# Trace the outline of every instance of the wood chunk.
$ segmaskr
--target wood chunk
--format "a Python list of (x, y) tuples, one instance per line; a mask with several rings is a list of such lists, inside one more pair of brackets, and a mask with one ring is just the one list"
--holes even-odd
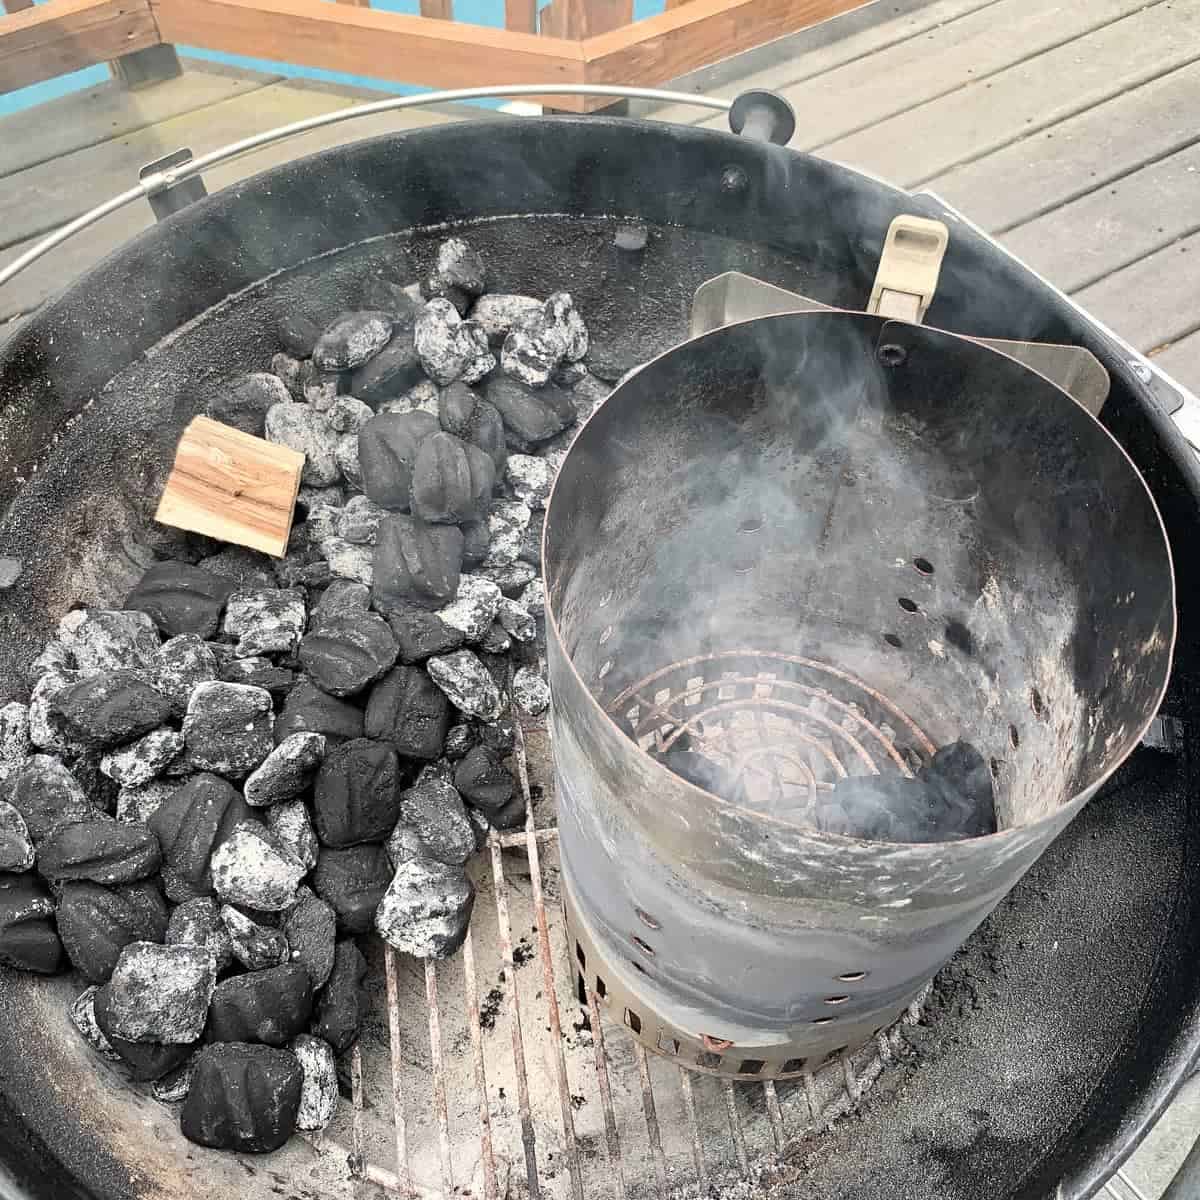
[(285, 555), (305, 456), (285, 446), (272, 443), (206, 417), (197, 417), (187, 426), (177, 448), (175, 462), (156, 513), (157, 522), (258, 550), (278, 558)]

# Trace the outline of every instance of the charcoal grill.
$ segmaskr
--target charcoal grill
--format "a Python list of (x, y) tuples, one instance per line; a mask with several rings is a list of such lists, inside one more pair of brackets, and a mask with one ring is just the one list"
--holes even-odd
[[(1172, 750), (1135, 750), (899, 1019), (868, 1045), (813, 1064), (796, 1079), (745, 1084), (681, 1071), (606, 1017), (593, 988), (581, 1000), (558, 909), (561, 887), (548, 748), (541, 730), (526, 730), (530, 823), (474, 866), (481, 893), (468, 950), (435, 970), (371, 953), (375, 1013), (350, 1064), (346, 1103), (321, 1147), (298, 1143), (265, 1160), (238, 1159), (185, 1145), (174, 1115), (92, 1060), (65, 1018), (71, 985), (6, 975), (0, 981), (0, 1111), (6, 1164), (22, 1192), (37, 1197), (369, 1196), (403, 1190), (620, 1197), (708, 1187), (860, 1200), (1090, 1197), (1131, 1150), (1192, 1066), (1200, 1040), (1200, 872), (1194, 715), (1197, 663), (1194, 554), (1200, 474), (1165, 408), (1174, 386), (932, 195), (910, 195), (808, 155), (713, 131), (634, 121), (558, 118), (468, 123), (348, 145), (258, 176), (176, 212), (67, 289), (0, 348), (0, 487), (7, 510), (0, 527), (0, 551), (25, 563), (18, 586), (0, 595), (0, 680), (7, 696), (22, 690), (21, 669), (66, 607), (117, 599), (140, 571), (153, 538), (152, 510), (178, 433), (198, 408), (202, 383), (272, 354), (274, 318), (304, 298), (320, 295), (330, 315), (355, 302), (365, 276), (380, 269), (418, 279), (448, 227), (459, 230), (485, 255), (498, 287), (541, 295), (567, 285), (594, 333), (593, 367), (612, 381), (685, 339), (693, 291), (722, 272), (739, 271), (845, 310), (865, 307), (888, 224), (903, 211), (946, 221), (952, 242), (926, 323), (956, 333), (1085, 346), (1104, 364), (1113, 385), (1099, 417), (1145, 478), (1175, 553), (1181, 624), (1164, 714), (1177, 734)], [(629, 220), (649, 227), (647, 250), (634, 256), (612, 244), (616, 226)], [(133, 194), (170, 187), (165, 174)]]

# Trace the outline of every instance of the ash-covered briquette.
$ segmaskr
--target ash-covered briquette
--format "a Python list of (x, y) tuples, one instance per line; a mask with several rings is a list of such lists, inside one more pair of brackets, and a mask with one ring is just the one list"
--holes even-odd
[(321, 1038), (302, 1033), (292, 1040), (289, 1048), (300, 1063), (303, 1073), (303, 1082), (296, 1123), (298, 1130), (313, 1132), (324, 1129), (332, 1119), (336, 1109), (339, 1095), (336, 1060), (331, 1046)]
[(521, 667), (515, 672), (512, 683), (512, 698), (518, 708), (530, 715), (539, 715), (548, 709), (551, 698), (548, 683), (531, 667)]
[[(454, 954), (465, 935), (474, 893), (464, 867), (494, 829), (516, 828), (526, 815), (505, 758), (513, 749), (513, 719), (503, 717), (515, 643), (536, 640), (544, 599), (535, 571), (545, 498), (577, 420), (607, 392), (573, 357), (586, 349), (586, 330), (568, 297), (486, 296), (484, 265), (464, 241), (449, 239), (420, 292), (380, 277), (364, 288), (359, 309), (318, 325), (296, 313), (278, 354), (213, 383), (197, 399), (217, 417), (306, 453), (295, 524), (282, 559), (184, 534), (161, 533), (147, 544), (143, 575), (121, 609), (72, 611), (28, 670), (29, 699), (0, 706), (0, 771), (10, 804), (0, 803), (0, 962), (45, 973), (71, 966), (99, 986), (71, 1006), (82, 1036), (165, 1103), (184, 1101), (184, 1134), (204, 1144), (255, 1150), (281, 1144), (297, 1121), (312, 1132), (327, 1124), (337, 1100), (337, 1058), (355, 1042), (365, 1013), (365, 961), (352, 939), (379, 928), (395, 947), (430, 958)], [(539, 678), (521, 676), (514, 711), (537, 707)], [(295, 1117), (278, 1101), (299, 1080)], [(511, 375), (496, 367), (506, 342)]]
[(97, 1014), (107, 1035), (134, 1042), (189, 1043), (196, 1041), (203, 1033), (216, 981), (216, 971), (212, 957), (205, 948), (186, 945), (162, 945), (146, 941), (130, 943), (122, 949), (111, 977), (98, 994), (97, 1003), (104, 1011)]
[(233, 960), (233, 944), (228, 928), (222, 919), (220, 906), (210, 897), (198, 897), (178, 905), (171, 914), (165, 937), (166, 944), (189, 945), (204, 948), (212, 955), (217, 973), (222, 974), (227, 970)]
[(71, 1023), (95, 1053), (109, 1061), (116, 1062), (123, 1061), (97, 1023), (95, 1012), (95, 997), (99, 987), (94, 984), (84, 990), (69, 1007), (68, 1014)]
[(375, 921), (376, 930), (396, 950), (423, 959), (443, 959), (458, 951), (465, 937), (474, 901), (474, 888), (462, 867), (443, 863), (430, 858), (413, 857), (401, 862), (378, 908)]
[(264, 807), (292, 799), (307, 790), (326, 752), (326, 738), (319, 733), (300, 732), (285, 737), (246, 780), (243, 791), (246, 803), (256, 807)]
[(220, 918), (228, 932), (234, 958), (249, 972), (287, 964), (291, 959), (288, 939), (281, 931), (259, 923), (231, 905), (227, 904), (220, 908)]

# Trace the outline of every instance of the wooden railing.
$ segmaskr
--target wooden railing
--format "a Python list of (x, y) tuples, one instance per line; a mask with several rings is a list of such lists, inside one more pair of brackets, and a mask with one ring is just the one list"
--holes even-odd
[[(485, 84), (588, 83), (651, 87), (864, 4), (865, 0), (668, 0), (664, 13), (633, 23), (632, 0), (552, 0), (538, 11), (537, 0), (505, 0), (504, 30), (454, 21), (451, 0), (420, 0), (421, 17), (374, 10), (367, 0), (77, 0), (54, 0), (33, 7), (31, 0), (0, 0), (10, 15), (0, 17), (0, 93), (156, 45), (172, 43), (419, 85), (452, 88)], [(563, 110), (591, 111), (612, 101), (579, 97), (554, 97), (546, 101)]]

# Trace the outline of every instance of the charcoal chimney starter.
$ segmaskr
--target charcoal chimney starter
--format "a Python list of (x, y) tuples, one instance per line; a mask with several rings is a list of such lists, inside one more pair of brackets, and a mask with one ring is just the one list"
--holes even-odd
[[(1005, 355), (961, 336), (864, 314), (828, 311), (771, 316), (722, 328), (667, 352), (626, 379), (583, 427), (564, 460), (548, 506), (544, 546), (552, 716), (565, 908), (577, 979), (648, 1047), (688, 1068), (757, 1079), (799, 1075), (889, 1026), (1139, 742), (1165, 693), (1175, 635), (1174, 578), (1162, 521), (1142, 477), (1103, 426), (1057, 386)], [(819, 831), (818, 805), (847, 776), (911, 777), (941, 748), (964, 738), (981, 752), (994, 779), (998, 833), (938, 843), (868, 841)], [(723, 798), (666, 768), (663, 756), (683, 745), (701, 750), (740, 790)]]

